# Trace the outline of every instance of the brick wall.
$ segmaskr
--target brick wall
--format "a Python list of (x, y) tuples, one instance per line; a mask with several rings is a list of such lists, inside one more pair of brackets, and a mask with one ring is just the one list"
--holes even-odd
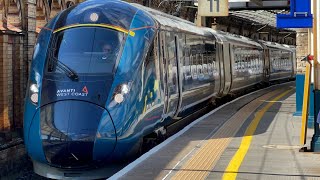
[(306, 29), (298, 29), (297, 32), (296, 42), (297, 62), (297, 73), (304, 73), (305, 71), (305, 62), (301, 62), (301, 58), (302, 59), (309, 54), (308, 49), (308, 30)]
[(0, 130), (2, 131), (6, 130), (10, 130), (10, 117), (8, 108), (9, 103), (8, 96), (9, 91), (8, 88), (8, 70), (11, 65), (7, 62), (6, 52), (7, 48), (6, 44), (7, 40), (5, 36), (1, 35), (3, 36), (0, 36), (0, 75), (1, 78), (0, 83), (0, 108), (1, 112), (0, 117)]
[(23, 65), (23, 43), (21, 35), (9, 34), (0, 35), (0, 58), (1, 70), (0, 77), (1, 75), (0, 88), (0, 107), (1, 111), (0, 122), (0, 131), (11, 131), (14, 127), (18, 128), (22, 128), (22, 115), (24, 82), (25, 80), (23, 73), (24, 66)]

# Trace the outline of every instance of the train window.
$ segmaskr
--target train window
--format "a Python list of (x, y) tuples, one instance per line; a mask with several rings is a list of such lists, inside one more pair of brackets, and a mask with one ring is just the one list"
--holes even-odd
[(258, 71), (257, 64), (257, 55), (254, 55), (253, 60), (253, 70), (254, 74), (257, 74), (257, 69)]
[(218, 72), (216, 63), (214, 60), (212, 63), (213, 73), (213, 75), (216, 76)]
[(196, 58), (196, 65), (195, 63), (196, 67), (197, 74), (201, 74), (202, 73), (202, 69), (201, 71), (200, 66), (202, 62), (201, 55), (197, 53)]
[(191, 67), (192, 78), (195, 79), (197, 79), (197, 71), (196, 67), (197, 61), (197, 56), (196, 51), (197, 50), (193, 49), (191, 51), (191, 56), (192, 62), (190, 63)]
[(235, 64), (236, 62), (235, 67), (236, 65), (236, 69), (238, 72), (240, 65), (239, 67), (240, 61), (240, 55), (238, 54), (236, 59), (234, 60), (236, 60)]
[(207, 69), (206, 72), (208, 72), (209, 75), (213, 75), (213, 70), (214, 72), (213, 68), (214, 70), (213, 64), (215, 64), (216, 58), (215, 60), (216, 50), (215, 44), (212, 43), (214, 42), (205, 42), (204, 48), (206, 59), (207, 57), (205, 65), (206, 64), (207, 64), (206, 69)]
[[(211, 77), (213, 74), (213, 63), (209, 61), (208, 62), (208, 73)], [(208, 60), (210, 60), (210, 57), (208, 57)]]
[(248, 62), (249, 60), (248, 55), (246, 55), (245, 60), (245, 66), (244, 66), (246, 70), (248, 67)]
[(236, 61), (237, 65), (237, 70), (239, 71), (241, 68), (241, 55), (238, 55), (237, 58), (237, 63)]
[(192, 63), (190, 53), (190, 49), (186, 47), (185, 46), (184, 51), (185, 60), (183, 64), (184, 79), (187, 80), (191, 78), (191, 65)]
[(176, 52), (176, 40), (174, 34), (170, 32), (166, 32), (166, 44), (168, 55), (168, 73), (169, 77), (168, 82), (170, 88), (170, 92), (175, 92), (177, 87), (177, 78), (176, 80), (177, 74), (177, 69)]
[(91, 74), (112, 73), (113, 71), (116, 60), (120, 53), (120, 49), (122, 42), (124, 39), (124, 34), (113, 30), (101, 28), (84, 27), (86, 28), (75, 28), (66, 30), (59, 33), (53, 37), (53, 42), (51, 46), (49, 55), (48, 72), (64, 73), (63, 67), (61, 69), (61, 64), (69, 69), (71, 69), (78, 74)]

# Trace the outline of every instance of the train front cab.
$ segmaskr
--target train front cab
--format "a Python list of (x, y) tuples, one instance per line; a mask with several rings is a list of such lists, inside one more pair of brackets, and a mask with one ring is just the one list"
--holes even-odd
[[(56, 168), (69, 169), (89, 168), (96, 167), (106, 162), (113, 160), (115, 150), (119, 153), (118, 157), (129, 153), (142, 132), (141, 127), (134, 126), (135, 121), (142, 112), (134, 111), (133, 105), (138, 105), (143, 107), (143, 103), (137, 103), (140, 92), (144, 93), (140, 82), (142, 74), (138, 67), (141, 67), (141, 61), (145, 56), (143, 52), (147, 52), (154, 35), (154, 21), (137, 9), (121, 1), (111, 1), (105, 2), (92, 0), (85, 2), (64, 11), (54, 18), (39, 34), (31, 67), (25, 106), (24, 123), (24, 135), (27, 152), (34, 162), (46, 164)], [(155, 116), (160, 117), (162, 112), (158, 112)], [(135, 32), (128, 30), (139, 28)], [(120, 142), (125, 142), (119, 147)], [(139, 102), (145, 102), (141, 98)]]

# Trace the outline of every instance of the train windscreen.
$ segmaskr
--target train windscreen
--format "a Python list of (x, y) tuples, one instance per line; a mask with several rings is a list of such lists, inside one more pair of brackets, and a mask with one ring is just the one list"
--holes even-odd
[(48, 58), (48, 73), (62, 74), (65, 73), (72, 76), (84, 74), (89, 75), (108, 74), (113, 73), (117, 59), (120, 55), (121, 46), (125, 38), (125, 33), (110, 29), (98, 27), (78, 27), (55, 33), (51, 45)]

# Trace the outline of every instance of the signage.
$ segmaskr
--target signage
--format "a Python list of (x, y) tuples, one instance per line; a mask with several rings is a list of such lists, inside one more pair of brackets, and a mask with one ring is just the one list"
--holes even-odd
[(277, 28), (312, 28), (313, 22), (313, 18), (311, 12), (311, 0), (291, 0), (290, 3), (290, 14), (278, 14), (277, 17)]
[(201, 16), (212, 16), (216, 17), (221, 16), (228, 16), (229, 7), (228, 6), (228, 0), (198, 0), (198, 15)]

